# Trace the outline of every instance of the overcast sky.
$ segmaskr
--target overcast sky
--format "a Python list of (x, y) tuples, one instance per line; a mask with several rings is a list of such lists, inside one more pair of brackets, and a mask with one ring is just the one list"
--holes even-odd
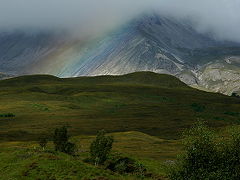
[(189, 18), (196, 24), (196, 29), (202, 32), (212, 32), (219, 38), (225, 40), (240, 41), (240, 0), (0, 0), (0, 30), (7, 30), (23, 28), (46, 29), (52, 28), (63, 29), (65, 28), (81, 32), (83, 34), (101, 32), (106, 31), (115, 26), (119, 25), (143, 12), (154, 10), (169, 15), (180, 18)]

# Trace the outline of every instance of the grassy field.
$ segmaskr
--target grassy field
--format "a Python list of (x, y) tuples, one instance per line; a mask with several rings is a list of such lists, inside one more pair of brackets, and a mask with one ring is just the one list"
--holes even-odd
[(50, 134), (57, 126), (67, 125), (73, 135), (95, 135), (99, 129), (104, 129), (108, 132), (116, 132), (137, 131), (161, 138), (166, 139), (179, 139), (182, 130), (192, 125), (198, 118), (208, 122), (209, 125), (215, 127), (222, 127), (228, 125), (240, 123), (240, 99), (226, 96), (219, 94), (203, 92), (189, 87), (174, 77), (147, 72), (140, 72), (122, 76), (82, 77), (78, 78), (62, 79), (46, 75), (26, 76), (0, 81), (0, 114), (5, 114), (12, 113), (16, 117), (0, 117), (0, 140), (34, 140), (41, 134)]
[[(127, 157), (131, 157), (143, 164), (152, 175), (150, 179), (166, 179), (166, 163), (176, 159), (177, 154), (182, 153), (181, 136), (182, 131), (189, 127), (199, 119), (207, 122), (211, 127), (219, 129), (223, 133), (226, 126), (239, 125), (240, 121), (240, 98), (224, 96), (220, 94), (204, 92), (189, 87), (174, 77), (147, 72), (141, 72), (120, 76), (82, 77), (76, 78), (62, 79), (52, 76), (45, 75), (25, 76), (0, 81), (0, 179), (72, 179), (97, 179), (101, 180), (112, 179), (141, 179), (136, 175), (121, 175), (102, 168), (98, 168), (83, 161), (89, 154), (89, 145), (98, 131), (104, 129), (113, 135), (115, 140), (113, 148), (113, 153), (120, 153)], [(50, 137), (56, 128), (64, 125), (67, 126), (72, 137), (71, 141), (78, 145), (78, 156), (73, 157), (65, 154), (55, 152), (51, 141), (46, 150), (42, 151), (36, 141), (42, 135)]]

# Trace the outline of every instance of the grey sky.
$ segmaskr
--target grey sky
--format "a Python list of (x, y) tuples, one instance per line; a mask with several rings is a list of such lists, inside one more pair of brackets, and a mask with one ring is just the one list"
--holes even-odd
[(0, 0), (0, 29), (7, 30), (22, 28), (48, 29), (55, 28), (61, 29), (64, 28), (81, 32), (83, 34), (88, 34), (100, 32), (103, 32), (132, 18), (145, 11), (153, 10), (176, 17), (181, 18), (190, 18), (194, 23), (199, 31), (204, 32), (213, 32), (218, 38), (226, 40), (231, 40), (240, 42), (240, 0)]

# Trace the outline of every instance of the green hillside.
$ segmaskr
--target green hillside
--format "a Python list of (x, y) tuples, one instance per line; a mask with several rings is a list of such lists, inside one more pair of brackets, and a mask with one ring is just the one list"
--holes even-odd
[(133, 158), (146, 167), (150, 177), (143, 178), (133, 174), (121, 174), (107, 170), (103, 167), (97, 167), (83, 161), (89, 156), (89, 147), (90, 143), (94, 138), (94, 136), (78, 136), (71, 138), (71, 142), (76, 143), (79, 153), (74, 157), (63, 153), (55, 152), (52, 143), (48, 143), (46, 150), (42, 150), (36, 142), (29, 141), (27, 142), (6, 142), (0, 143), (1, 152), (0, 153), (0, 170), (1, 174), (0, 179), (6, 180), (11, 179), (33, 179), (50, 180), (54, 179), (61, 180), (69, 179), (98, 180), (122, 180), (127, 179), (131, 180), (144, 179), (166, 179), (165, 166), (165, 161), (173, 160), (179, 152), (181, 146), (179, 141), (167, 140), (161, 139), (137, 132), (127, 132), (123, 133), (114, 133), (112, 134), (115, 140), (112, 154), (118, 154), (120, 153), (124, 156)]
[[(182, 131), (189, 127), (199, 119), (204, 120), (212, 127), (223, 129), (227, 126), (240, 124), (240, 98), (205, 92), (190, 88), (173, 76), (163, 75), (147, 72), (140, 72), (121, 76), (82, 77), (62, 79), (52, 76), (44, 75), (24, 76), (0, 81), (0, 179), (58, 179), (77, 179), (92, 180), (125, 179), (133, 180), (142, 179), (166, 179), (167, 173), (166, 167), (175, 160), (177, 155), (182, 152), (181, 135)], [(96, 166), (85, 161), (89, 155), (89, 147), (97, 132), (103, 128), (114, 137), (112, 156), (120, 154), (124, 157), (130, 157), (145, 167), (147, 173), (143, 176), (136, 174), (122, 174), (106, 169), (106, 165)], [(51, 138), (55, 128), (67, 125), (72, 136), (70, 141), (77, 145), (77, 153), (73, 156), (54, 151)], [(47, 136), (50, 140), (45, 150), (41, 149), (37, 141), (41, 135)], [(221, 134), (226, 134), (224, 129)]]
[[(176, 78), (171, 76), (158, 74), (147, 72), (141, 72), (120, 76), (81, 77), (77, 78), (62, 79), (52, 76), (45, 75), (25, 76), (0, 81), (0, 116), (0, 140), (34, 140), (42, 134), (50, 134), (57, 126), (68, 125), (70, 132), (74, 135), (95, 135), (98, 130), (103, 129), (109, 132), (116, 132), (137, 131), (161, 138), (168, 139), (179, 139), (181, 131), (191, 125), (199, 118), (207, 121), (210, 126), (216, 127), (220, 127), (232, 124), (238, 124), (240, 121), (240, 99), (219, 94), (209, 93), (190, 88)], [(12, 113), (15, 117), (5, 117), (5, 115)]]

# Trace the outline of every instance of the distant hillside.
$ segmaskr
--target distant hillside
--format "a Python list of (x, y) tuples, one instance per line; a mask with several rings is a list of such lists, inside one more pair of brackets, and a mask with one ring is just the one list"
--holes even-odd
[(139, 72), (121, 76), (109, 76), (85, 77), (61, 79), (53, 76), (44, 75), (24, 76), (0, 81), (0, 114), (12, 113), (16, 117), (0, 117), (0, 138), (10, 140), (23, 139), (36, 139), (40, 134), (52, 132), (55, 127), (67, 124), (74, 135), (91, 134), (95, 134), (99, 129), (104, 129), (110, 132), (138, 131), (163, 138), (173, 139), (178, 138), (181, 131), (189, 126), (198, 119), (206, 120), (212, 127), (220, 127), (232, 124), (238, 124), (240, 117), (240, 99), (219, 94), (203, 92), (189, 87), (173, 76), (159, 74), (148, 72)]
[(114, 76), (101, 76), (89, 77), (67, 78), (59, 78), (54, 76), (48, 75), (30, 75), (17, 77), (5, 80), (6, 81), (0, 81), (0, 85), (4, 86), (5, 87), (20, 85), (26, 86), (35, 85), (48, 85), (52, 83), (55, 84), (73, 84), (75, 83), (81, 86), (82, 85), (111, 85), (124, 83), (122, 84), (127, 85), (135, 85), (139, 84), (140, 85), (160, 87), (164, 87), (185, 88), (189, 88), (187, 85), (180, 81), (176, 78), (172, 76), (154, 73), (152, 72), (135, 72), (137, 73), (126, 74), (128, 75)]

